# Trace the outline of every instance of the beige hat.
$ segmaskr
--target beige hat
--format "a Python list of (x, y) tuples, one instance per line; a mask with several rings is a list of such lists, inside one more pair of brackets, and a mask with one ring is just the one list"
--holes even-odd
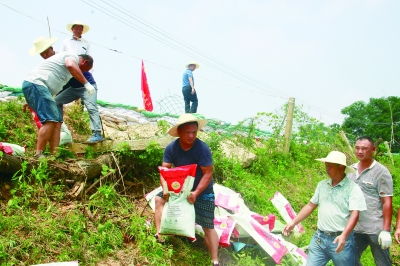
[(198, 65), (197, 63), (193, 61), (191, 62), (190, 63), (186, 65), (186, 68), (190, 67), (188, 66), (191, 65), (195, 65), (197, 70), (200, 66), (199, 67), (199, 63)]
[(169, 129), (168, 134), (175, 137), (179, 137), (178, 132), (178, 128), (179, 126), (189, 122), (197, 122), (198, 124), (198, 129), (200, 129), (206, 125), (207, 124), (207, 120), (203, 119), (200, 119), (193, 115), (189, 113), (185, 113), (180, 116), (178, 120), (178, 124)]
[(34, 56), (43, 52), (54, 44), (58, 39), (59, 38), (52, 38), (48, 39), (44, 37), (41, 36), (34, 40), (34, 45), (33, 47), (29, 49), (29, 55)]
[(83, 27), (82, 35), (83, 34), (84, 34), (88, 32), (90, 28), (89, 26), (83, 23), (79, 20), (75, 20), (71, 23), (67, 24), (66, 28), (71, 32), (72, 32), (72, 29), (73, 25), (82, 25)]
[(347, 166), (346, 161), (346, 156), (344, 153), (337, 151), (331, 151), (326, 158), (322, 158), (316, 159), (314, 159), (318, 161), (325, 162), (334, 163), (346, 166), (346, 168), (345, 172), (348, 173), (354, 173), (356, 172), (355, 169), (351, 168), (352, 167)]

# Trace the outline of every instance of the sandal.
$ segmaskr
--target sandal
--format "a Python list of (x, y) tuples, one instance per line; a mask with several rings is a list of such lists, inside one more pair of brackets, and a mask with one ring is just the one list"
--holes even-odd
[(160, 234), (158, 233), (157, 233), (153, 236), (155, 237), (157, 242), (161, 244), (164, 244), (165, 242), (165, 240), (161, 238)]

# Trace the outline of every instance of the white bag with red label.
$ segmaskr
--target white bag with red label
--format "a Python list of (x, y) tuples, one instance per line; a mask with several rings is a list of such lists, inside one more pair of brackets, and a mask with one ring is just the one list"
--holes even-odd
[(170, 194), (168, 202), (165, 203), (162, 214), (160, 229), (160, 234), (177, 235), (188, 237), (194, 239), (195, 237), (195, 214), (194, 205), (190, 204), (187, 199), (193, 187), (197, 164), (192, 164), (192, 165), (176, 167), (173, 168), (159, 167), (159, 171), (165, 181), (163, 185), (164, 193), (168, 193)]

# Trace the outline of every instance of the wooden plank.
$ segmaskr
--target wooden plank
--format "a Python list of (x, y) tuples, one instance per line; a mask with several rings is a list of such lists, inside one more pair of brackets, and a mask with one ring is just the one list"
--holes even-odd
[(112, 151), (116, 149), (125, 143), (128, 144), (131, 150), (145, 150), (150, 142), (155, 142), (160, 145), (161, 148), (165, 148), (170, 142), (176, 139), (175, 137), (165, 137), (163, 138), (154, 138), (134, 140), (107, 140), (93, 144), (76, 143), (68, 144), (69, 149), (75, 153), (85, 153), (86, 148), (89, 147), (95, 152)]

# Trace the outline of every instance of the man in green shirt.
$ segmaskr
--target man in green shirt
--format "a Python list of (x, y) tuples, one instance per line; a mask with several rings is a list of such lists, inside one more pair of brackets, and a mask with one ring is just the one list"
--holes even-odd
[(325, 163), (326, 169), (329, 178), (319, 182), (313, 196), (308, 204), (304, 206), (294, 220), (286, 225), (282, 232), (286, 236), (292, 231), (295, 226), (306, 218), (319, 206), (318, 211), (318, 228), (313, 237), (309, 245), (309, 251), (307, 261), (307, 265), (312, 266), (326, 265), (331, 259), (336, 266), (355, 266), (355, 246), (353, 230), (358, 220), (359, 212), (366, 210), (366, 206), (363, 194), (360, 188), (352, 181), (347, 177), (346, 173), (351, 173), (355, 170), (347, 166), (345, 154), (337, 151), (331, 151), (326, 158), (315, 159)]

